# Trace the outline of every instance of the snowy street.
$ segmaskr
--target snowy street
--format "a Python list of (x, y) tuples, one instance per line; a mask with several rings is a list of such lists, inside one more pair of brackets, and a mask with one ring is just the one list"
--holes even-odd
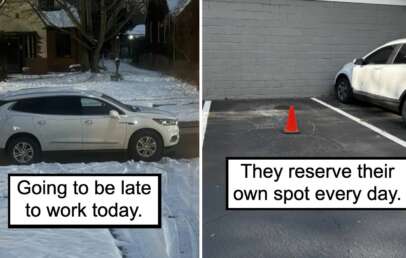
[(137, 68), (124, 62), (121, 63), (120, 72), (125, 80), (115, 82), (110, 80), (110, 76), (114, 71), (114, 65), (112, 61), (105, 61), (105, 65), (108, 70), (99, 74), (83, 73), (79, 72), (71, 73), (55, 73), (44, 75), (11, 75), (7, 82), (0, 82), (0, 94), (10, 91), (28, 88), (49, 87), (67, 87), (88, 90), (96, 90), (111, 96), (127, 104), (155, 107), (172, 113), (176, 115), (180, 121), (198, 121), (199, 113), (199, 94), (196, 87), (172, 77), (154, 71), (150, 71)]
[[(198, 256), (198, 224), (199, 202), (198, 198), (199, 166), (198, 159), (186, 160), (173, 160), (167, 158), (158, 163), (128, 162), (123, 163), (111, 162), (85, 164), (81, 163), (72, 164), (44, 163), (28, 166), (10, 166), (0, 167), (0, 257), (17, 258), (32, 257), (36, 258), (55, 257), (75, 257), (82, 258), (102, 257), (111, 258), (116, 257), (139, 258), (186, 258)], [(163, 196), (162, 229), (40, 229), (18, 229), (8, 230), (7, 225), (7, 206), (8, 200), (7, 177), (8, 173), (60, 173), (64, 174), (75, 173), (158, 173), (162, 174), (162, 190)]]

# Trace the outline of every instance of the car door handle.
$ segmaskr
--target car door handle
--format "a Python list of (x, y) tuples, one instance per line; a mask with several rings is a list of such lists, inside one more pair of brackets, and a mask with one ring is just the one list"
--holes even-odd
[(46, 125), (46, 121), (45, 120), (41, 120), (36, 123), (41, 126), (42, 126)]
[(87, 125), (92, 125), (93, 123), (93, 121), (91, 120), (86, 120), (85, 123)]

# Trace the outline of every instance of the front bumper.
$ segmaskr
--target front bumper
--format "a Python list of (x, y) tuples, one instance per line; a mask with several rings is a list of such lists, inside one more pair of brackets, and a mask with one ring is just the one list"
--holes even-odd
[(168, 126), (166, 129), (164, 134), (163, 135), (164, 145), (167, 149), (167, 147), (172, 147), (178, 144), (180, 139), (180, 130), (178, 126), (177, 125), (175, 126)]

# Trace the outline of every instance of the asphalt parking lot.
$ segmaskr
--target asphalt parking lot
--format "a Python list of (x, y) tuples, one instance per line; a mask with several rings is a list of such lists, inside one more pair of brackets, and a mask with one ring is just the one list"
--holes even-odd
[[(204, 157), (203, 162), (203, 247), (204, 257), (218, 258), (237, 257), (406, 257), (406, 212), (400, 211), (225, 211), (225, 157), (406, 157), (406, 148), (401, 145), (342, 115), (310, 99), (283, 99), (285, 100), (221, 101), (212, 103), (207, 125), (203, 150)], [(400, 116), (371, 105), (360, 103), (348, 105), (339, 104), (334, 99), (323, 99), (327, 103), (344, 111), (392, 135), (400, 141), (406, 140), (406, 128)], [(295, 105), (299, 126), (301, 133), (296, 135), (287, 135), (282, 133), (287, 116), (287, 110), (291, 104)]]

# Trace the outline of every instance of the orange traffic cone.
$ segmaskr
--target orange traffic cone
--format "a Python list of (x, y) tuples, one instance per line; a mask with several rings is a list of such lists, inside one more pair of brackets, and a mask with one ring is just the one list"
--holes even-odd
[(285, 127), (284, 132), (286, 134), (297, 134), (301, 132), (299, 131), (296, 117), (294, 107), (292, 104), (289, 109), (288, 119)]

